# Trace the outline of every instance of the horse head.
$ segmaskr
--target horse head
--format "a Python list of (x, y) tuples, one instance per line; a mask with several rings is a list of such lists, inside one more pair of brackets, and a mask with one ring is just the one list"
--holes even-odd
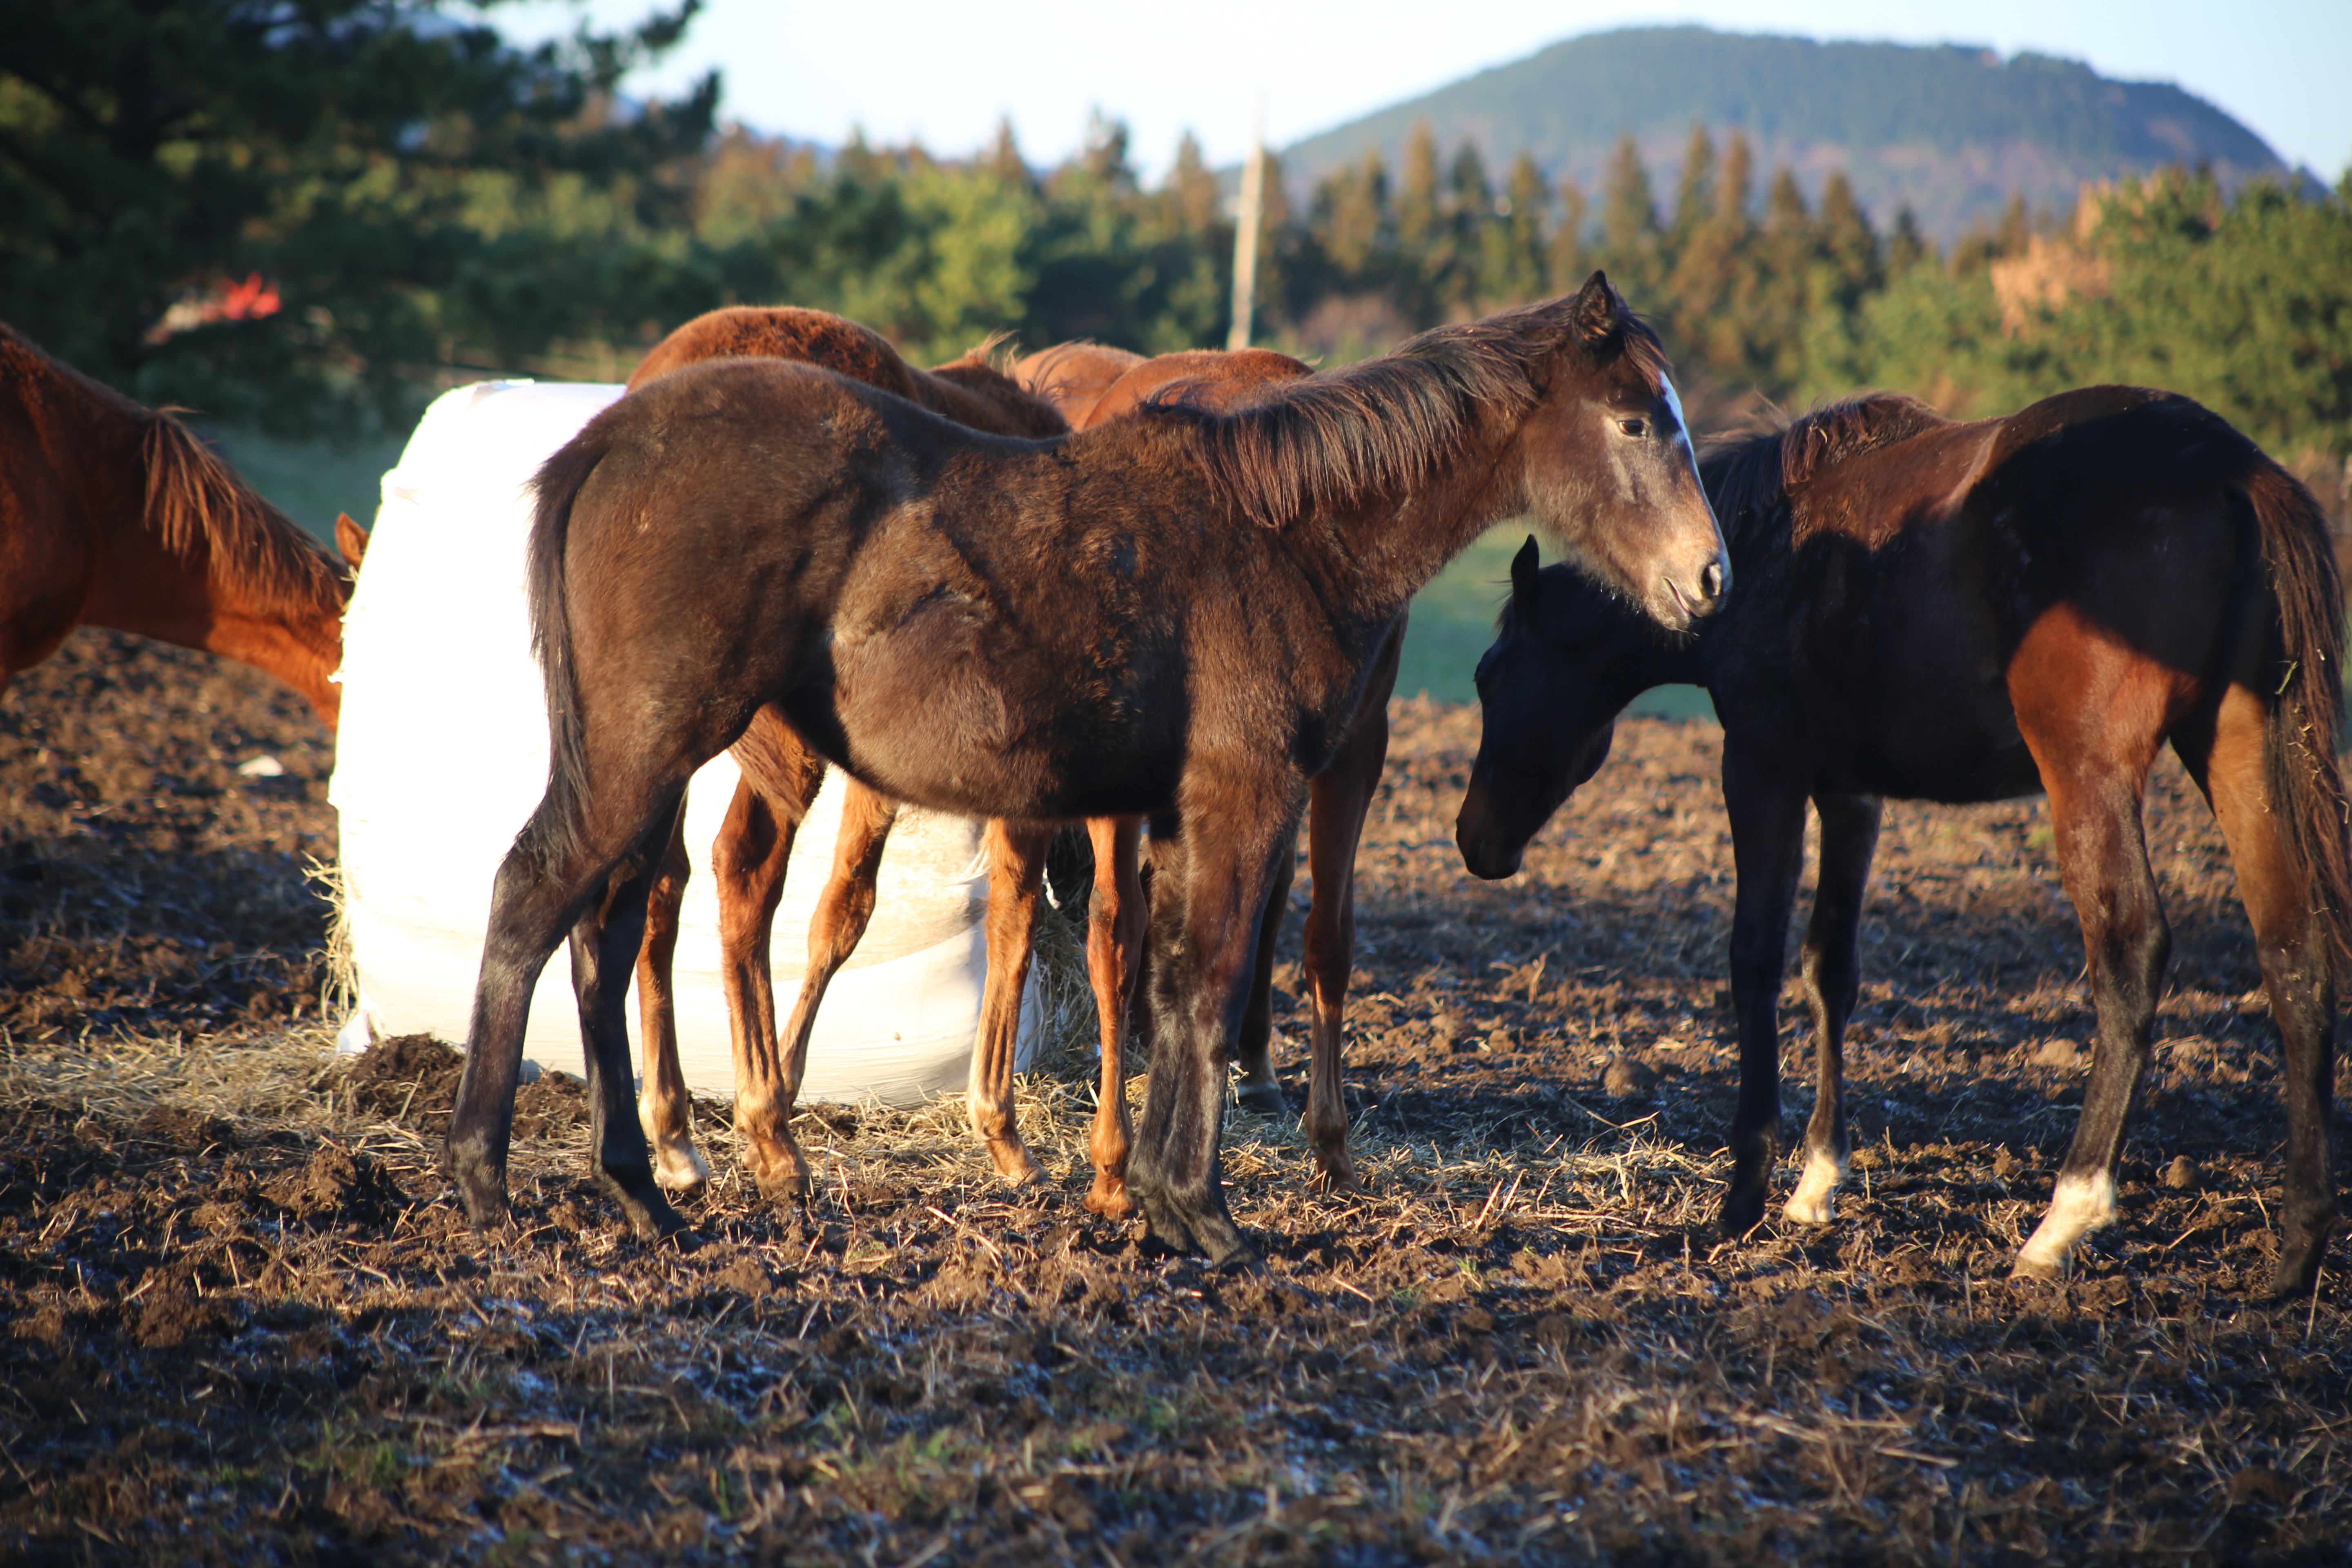
[(1527, 844), (1572, 793), (1597, 772), (1610, 753), (1617, 717), (1629, 700), (1652, 686), (1688, 677), (1688, 650), (1672, 646), (1644, 614), (1565, 565), (1538, 571), (1538, 545), (1531, 536), (1511, 563), (1511, 596), (1499, 619), (1496, 639), (1476, 666), (1475, 682), (1482, 710), (1482, 739), (1457, 820), (1456, 841), (1468, 870), (1485, 879), (1505, 879), (1518, 870)]
[(1598, 270), (1576, 295), (1539, 308), (1522, 318), (1558, 334), (1538, 400), (1513, 443), (1527, 508), (1588, 573), (1617, 586), (1656, 622), (1679, 632), (1719, 608), (1730, 585), (1730, 562), (1698, 474), (1689, 434), (1658, 338), (1633, 312)]

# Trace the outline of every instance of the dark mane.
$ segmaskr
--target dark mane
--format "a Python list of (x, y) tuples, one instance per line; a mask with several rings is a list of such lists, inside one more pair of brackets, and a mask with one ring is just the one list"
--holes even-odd
[(1189, 423), (1197, 457), (1215, 485), (1252, 521), (1277, 530), (1307, 512), (1349, 508), (1372, 494), (1410, 487), (1433, 469), (1487, 407), (1521, 416), (1543, 396), (1548, 361), (1571, 344), (1599, 364), (1629, 355), (1642, 369), (1664, 377), (1668, 364), (1656, 333), (1618, 301), (1603, 334), (1587, 338), (1577, 321), (1578, 294), (1477, 321), (1439, 328), (1411, 339), (1389, 355), (1284, 384), (1259, 405), (1219, 414), (1173, 400), (1146, 405), (1143, 415)]
[(1882, 393), (1864, 395), (1826, 405), (1780, 427), (1714, 439), (1706, 444), (1699, 464), (1702, 481), (1727, 540), (1737, 534), (1745, 519), (1768, 515), (1793, 491), (1801, 489), (1822, 469), (1880, 447), (1952, 423), (1927, 405), (1905, 395)]

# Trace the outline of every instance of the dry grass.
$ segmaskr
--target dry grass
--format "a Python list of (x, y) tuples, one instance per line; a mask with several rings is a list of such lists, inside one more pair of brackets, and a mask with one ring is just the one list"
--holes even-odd
[[(2063, 1287), (2010, 1284), (2006, 1256), (2043, 1200), (2080, 1087), (2057, 1042), (2086, 1038), (2078, 952), (2031, 805), (1890, 813), (1852, 1071), (1866, 1138), (1838, 1226), (1721, 1245), (1711, 1231), (1732, 1082), (1719, 969), (1731, 889), (1706, 730), (1642, 723), (1513, 885), (1466, 883), (1446, 838), (1475, 723), (1454, 710), (1402, 704), (1394, 767), (1363, 854), (1363, 950), (1348, 1084), (1369, 1194), (1316, 1196), (1295, 1121), (1233, 1115), (1226, 1157), (1236, 1215), (1267, 1243), (1266, 1271), (1236, 1279), (1150, 1254), (1080, 1209), (1090, 1066), (1078, 1023), (1024, 1084), (1024, 1130), (1052, 1181), (1016, 1194), (989, 1178), (953, 1100), (912, 1112), (824, 1110), (801, 1129), (827, 1181), (809, 1214), (764, 1206), (735, 1166), (719, 1108), (701, 1110), (719, 1174), (687, 1256), (629, 1240), (587, 1185), (577, 1090), (534, 1085), (515, 1163), (518, 1231), (487, 1245), (465, 1231), (432, 1165), (442, 1102), (427, 1052), (360, 1076), (322, 1058), (323, 1023), (170, 1031), (89, 1023), (66, 996), (0, 1062), (0, 1551), (20, 1558), (634, 1560), (677, 1556), (873, 1563), (1113, 1562), (2337, 1560), (2352, 1473), (2352, 1334), (2333, 1273), (2318, 1303), (2274, 1311), (2241, 1304), (2267, 1265), (2278, 1138), (2272, 1044), (2217, 843), (2175, 773), (2161, 781), (2149, 819), (2178, 942), (2157, 1082), (2126, 1167), (2125, 1215)], [(0, 927), (0, 958), (35, 940), (129, 953), (94, 895)], [(167, 978), (131, 1014), (129, 973), (96, 963), (88, 1010), (169, 1022), (193, 1008)], [(1599, 1086), (1612, 1052), (1656, 1075), (1654, 1088), (1620, 1100)], [(65, 825), (31, 852), (120, 867)], [(1285, 971), (1277, 1023), (1301, 1025)], [(43, 700), (32, 680), (0, 721)]]

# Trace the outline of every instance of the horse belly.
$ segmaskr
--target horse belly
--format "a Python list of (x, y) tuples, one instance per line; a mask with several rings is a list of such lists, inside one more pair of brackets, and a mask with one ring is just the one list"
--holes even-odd
[(893, 796), (936, 809), (976, 816), (1042, 819), (1145, 813), (1168, 805), (1181, 763), (1181, 739), (1084, 660), (1057, 657), (1052, 650), (1015, 647), (976, 607), (943, 593), (887, 632), (837, 638), (834, 649), (833, 714), (852, 771)]
[[(1999, 626), (1982, 603), (1950, 589), (1948, 561), (1914, 557), (1865, 594), (1846, 596), (1835, 614), (1816, 613), (1807, 629), (1808, 729), (1815, 740), (1817, 789), (1955, 804), (2006, 798), (2037, 792), (2041, 783), (2009, 697)], [(1941, 580), (1940, 592), (1908, 579), (1932, 574)]]

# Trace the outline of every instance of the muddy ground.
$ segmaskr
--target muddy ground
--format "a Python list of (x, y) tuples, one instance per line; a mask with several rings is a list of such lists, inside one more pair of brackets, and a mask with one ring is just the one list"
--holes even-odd
[[(2154, 1081), (2124, 1169), (2124, 1215), (2060, 1287), (2005, 1279), (2073, 1124), (2090, 1022), (2041, 807), (1889, 808), (1850, 1061), (1863, 1145), (1837, 1225), (1722, 1243), (1711, 1229), (1733, 1087), (1723, 959), (1732, 888), (1709, 727), (1643, 721), (1508, 885), (1470, 882), (1449, 839), (1476, 721), (1465, 710), (1407, 702), (1364, 850), (1349, 1086), (1369, 1195), (1314, 1196), (1295, 1121), (1234, 1114), (1226, 1146), (1234, 1209), (1267, 1248), (1263, 1276), (1216, 1278), (1083, 1212), (1087, 1063), (1063, 1059), (1030, 1079), (1025, 1129), (1055, 1180), (1026, 1194), (998, 1187), (949, 1103), (918, 1113), (826, 1110), (802, 1124), (828, 1174), (810, 1214), (764, 1205), (737, 1170), (719, 1106), (701, 1119), (720, 1177), (690, 1214), (705, 1244), (688, 1256), (630, 1240), (586, 1184), (577, 1086), (551, 1078), (523, 1105), (515, 1236), (471, 1236), (431, 1167), (452, 1061), (425, 1041), (352, 1069), (328, 1059), (327, 920), (306, 868), (332, 855), (329, 743), (299, 701), (257, 675), (126, 639), (86, 635), (0, 702), (0, 1557), (28, 1561), (583, 1561), (694, 1558), (877, 1563), (1098, 1563), (2343, 1561), (2352, 1405), (2341, 1243), (2317, 1303), (2261, 1308), (2279, 1180), (2275, 1047), (2219, 837), (2175, 767), (2160, 774), (2148, 822), (2177, 941)], [(1790, 1023), (1789, 1121), (1806, 1110), (1806, 1049)], [(1278, 1019), (1297, 1038), (1294, 916)]]

